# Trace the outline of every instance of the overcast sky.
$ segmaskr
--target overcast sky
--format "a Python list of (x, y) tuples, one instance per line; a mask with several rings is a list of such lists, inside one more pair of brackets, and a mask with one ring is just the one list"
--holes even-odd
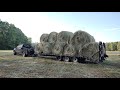
[(79, 30), (83, 30), (89, 33), (94, 36), (95, 40), (97, 41), (112, 42), (116, 41), (120, 41), (120, 12), (0, 12), (0, 18), (2, 21), (6, 21), (13, 24), (17, 27), (21, 29), (24, 34), (29, 37), (31, 37), (33, 42), (39, 42), (40, 36), (44, 33), (48, 33), (48, 34), (53, 31), (59, 32), (62, 31), (70, 31), (74, 33), (75, 31)]

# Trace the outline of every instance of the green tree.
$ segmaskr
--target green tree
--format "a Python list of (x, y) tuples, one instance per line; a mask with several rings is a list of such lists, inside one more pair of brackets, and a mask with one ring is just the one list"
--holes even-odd
[(32, 38), (30, 37), (28, 37), (28, 43), (32, 44), (30, 43), (32, 43)]
[(7, 49), (12, 49), (17, 46), (17, 45), (22, 43), (26, 43), (31, 42), (27, 39), (29, 38), (18, 28), (14, 26), (16, 25), (12, 24), (7, 23), (9, 22), (4, 22), (0, 20), (0, 49), (4, 50)]
[(111, 51), (117, 51), (117, 43), (116, 42), (112, 42), (111, 45)]
[(111, 51), (111, 43), (106, 43), (106, 49), (107, 51)]
[(120, 51), (120, 42), (118, 42), (117, 46), (117, 50)]

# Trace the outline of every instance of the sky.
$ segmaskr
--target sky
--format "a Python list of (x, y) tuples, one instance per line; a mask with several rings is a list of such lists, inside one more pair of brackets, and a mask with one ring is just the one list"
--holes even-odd
[(120, 12), (0, 12), (0, 18), (2, 21), (6, 21), (13, 24), (17, 27), (21, 29), (24, 34), (28, 37), (30, 37), (32, 38), (32, 42), (40, 42), (40, 36), (44, 33), (49, 33), (54, 31), (59, 33), (61, 31), (70, 31), (74, 33), (75, 32), (79, 30), (82, 30), (87, 32), (93, 36), (98, 43), (98, 41), (109, 42), (113, 42), (120, 41)]

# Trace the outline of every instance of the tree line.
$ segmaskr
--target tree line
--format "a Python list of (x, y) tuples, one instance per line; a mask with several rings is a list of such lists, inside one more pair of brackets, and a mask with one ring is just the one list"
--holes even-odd
[(20, 29), (14, 26), (16, 25), (12, 24), (7, 23), (9, 22), (4, 22), (0, 20), (0, 50), (10, 50), (17, 46), (18, 45), (24, 43), (31, 43), (31, 38), (29, 38), (20, 30), (22, 29)]
[(106, 50), (109, 51), (120, 51), (120, 42), (108, 42), (110, 43), (106, 43)]

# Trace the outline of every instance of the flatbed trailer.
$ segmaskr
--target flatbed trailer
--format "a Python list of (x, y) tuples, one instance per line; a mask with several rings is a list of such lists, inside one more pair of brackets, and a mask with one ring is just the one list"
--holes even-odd
[[(38, 54), (38, 57), (45, 57), (43, 58), (47, 57), (51, 57), (54, 58), (59, 61), (73, 62), (92, 62), (88, 59), (90, 58), (87, 58), (79, 56), (72, 56), (66, 55), (68, 56), (62, 55), (56, 55), (50, 54), (46, 54), (40, 53), (42, 54)], [(105, 57), (108, 57), (107, 53), (106, 55), (106, 50), (105, 43), (99, 42), (99, 60), (97, 60), (97, 62), (96, 61), (91, 63), (99, 63), (102, 62), (107, 58)], [(103, 52), (103, 48), (104, 46), (104, 50)], [(104, 53), (104, 51), (105, 51), (105, 52)]]

